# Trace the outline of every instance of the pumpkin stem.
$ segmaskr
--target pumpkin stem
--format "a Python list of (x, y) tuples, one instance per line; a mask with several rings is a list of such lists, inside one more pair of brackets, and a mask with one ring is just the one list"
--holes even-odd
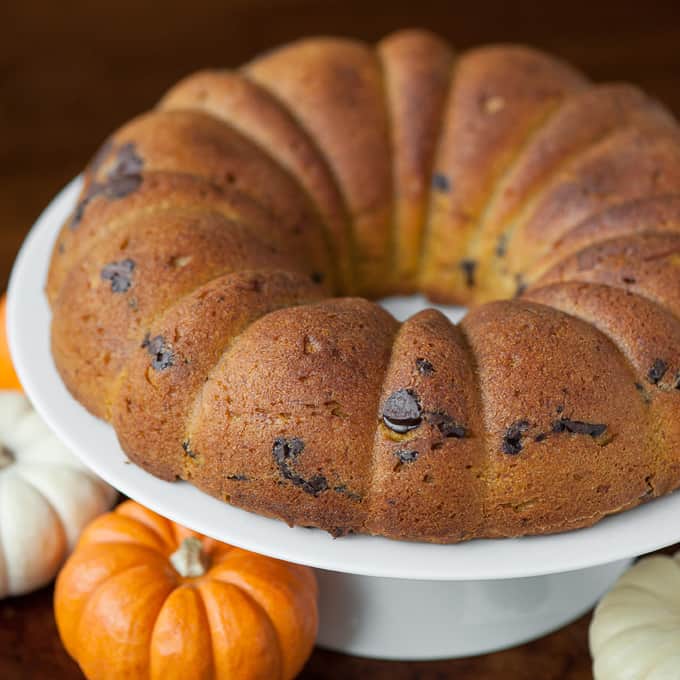
[(0, 470), (11, 465), (15, 462), (15, 457), (11, 451), (3, 445), (0, 445)]
[(191, 536), (184, 539), (178, 549), (170, 557), (170, 562), (178, 573), (184, 578), (195, 578), (203, 576), (207, 571), (209, 564), (208, 557), (204, 554), (202, 542), (196, 536)]

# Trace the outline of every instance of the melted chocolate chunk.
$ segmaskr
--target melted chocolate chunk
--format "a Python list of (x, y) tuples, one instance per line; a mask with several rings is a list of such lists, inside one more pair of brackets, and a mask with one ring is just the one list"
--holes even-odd
[(108, 175), (110, 180), (124, 176), (135, 175), (139, 175), (143, 167), (143, 160), (137, 152), (136, 145), (133, 141), (124, 144), (118, 149), (116, 163)]
[(161, 335), (152, 338), (147, 334), (141, 346), (146, 349), (148, 353), (152, 358), (151, 364), (154, 369), (158, 371), (164, 370), (170, 367), (174, 364), (174, 355), (171, 347)]
[(640, 394), (645, 404), (649, 404), (651, 401), (650, 395), (642, 384), (638, 382), (635, 382), (634, 385), (636, 389)]
[(88, 204), (90, 199), (86, 197), (78, 203), (75, 209), (68, 227), (72, 230), (75, 230), (83, 219), (85, 210)]
[[(143, 160), (137, 153), (135, 144), (131, 142), (119, 147), (116, 163), (108, 174), (106, 183), (92, 182), (86, 194), (77, 205), (69, 225), (70, 229), (75, 229), (82, 220), (85, 210), (90, 202), (97, 196), (102, 195), (111, 200), (120, 199), (132, 193), (138, 189), (143, 180), (140, 173), (143, 167)], [(109, 140), (100, 150), (90, 164), (88, 172), (94, 175), (114, 148)]]
[(516, 288), (515, 290), (514, 297), (517, 298), (521, 297), (527, 289), (527, 285), (522, 276), (522, 274), (516, 274), (515, 277)]
[(90, 202), (96, 197), (100, 195), (104, 192), (104, 185), (94, 182), (89, 187), (86, 193), (77, 205), (70, 223), (69, 228), (73, 230), (77, 227), (82, 220), (86, 209)]
[(382, 414), (383, 420), (386, 426), (395, 432), (403, 434), (418, 427), (422, 421), (422, 412), (418, 397), (412, 389), (400, 389), (391, 394), (384, 403)]
[(507, 243), (508, 239), (506, 234), (502, 234), (498, 239), (496, 246), (495, 253), (497, 257), (504, 257), (507, 253)]
[(353, 534), (354, 532), (351, 528), (337, 527), (332, 527), (325, 530), (331, 535), (331, 537), (335, 539), (340, 538), (347, 535)]
[(431, 362), (426, 359), (422, 358), (416, 358), (415, 363), (416, 367), (418, 371), (421, 375), (429, 375), (434, 374), (435, 370)]
[(343, 494), (353, 501), (361, 501), (361, 495), (357, 493), (350, 491), (345, 484), (340, 484), (332, 488), (334, 492)]
[(301, 478), (297, 478), (292, 480), (295, 485), (299, 485), (306, 492), (313, 495), (317, 495), (322, 492), (323, 492), (329, 489), (328, 483), (325, 477), (321, 475), (317, 475), (307, 480)]
[(515, 455), (521, 452), (523, 448), (522, 439), (523, 435), (529, 428), (529, 422), (526, 420), (521, 420), (515, 422), (507, 429), (502, 441), (502, 451), (507, 454), (511, 455)]
[(123, 293), (129, 290), (132, 285), (132, 274), (135, 268), (135, 262), (130, 259), (126, 259), (119, 262), (113, 262), (105, 266), (101, 272), (101, 279), (111, 281), (111, 290), (116, 293)]
[(187, 440), (182, 443), (182, 447), (187, 456), (188, 456), (195, 459), (197, 455), (191, 448), (190, 442), (191, 441)]
[(662, 380), (668, 369), (668, 363), (661, 359), (656, 359), (653, 363), (648, 372), (647, 377), (648, 381), (652, 384), (656, 385)]
[(469, 259), (465, 259), (460, 262), (460, 267), (463, 272), (465, 279), (466, 286), (469, 288), (475, 287), (475, 275), (477, 266), (477, 262)]
[(329, 486), (325, 477), (321, 475), (317, 475), (307, 480), (295, 473), (291, 468), (291, 466), (304, 449), (304, 442), (298, 438), (293, 438), (287, 439), (279, 436), (274, 442), (272, 451), (281, 475), (295, 485), (301, 487), (303, 491), (315, 496), (322, 492), (328, 490)]
[(416, 461), (418, 457), (418, 451), (414, 450), (399, 450), (395, 452), (395, 454), (401, 463), (412, 463)]
[(467, 430), (464, 426), (459, 424), (451, 418), (448, 414), (440, 412), (436, 412), (427, 414), (427, 419), (438, 428), (442, 435), (447, 438), (465, 438), (467, 435)]
[(577, 434), (588, 435), (594, 438), (603, 434), (607, 428), (606, 424), (589, 423), (581, 421), (577, 421), (566, 418), (563, 418), (553, 423), (553, 432), (557, 433), (566, 432)]
[(123, 198), (137, 190), (142, 183), (143, 180), (141, 175), (123, 175), (111, 177), (109, 182), (104, 187), (103, 194), (110, 199), (118, 199)]
[(279, 465), (286, 463), (291, 460), (296, 459), (304, 449), (304, 442), (298, 438), (287, 439), (282, 437), (280, 437), (275, 440), (273, 448), (273, 454), (276, 461)]
[(432, 180), (432, 188), (437, 191), (444, 192), (449, 192), (451, 189), (451, 184), (450, 180), (447, 176), (442, 173), (434, 173)]

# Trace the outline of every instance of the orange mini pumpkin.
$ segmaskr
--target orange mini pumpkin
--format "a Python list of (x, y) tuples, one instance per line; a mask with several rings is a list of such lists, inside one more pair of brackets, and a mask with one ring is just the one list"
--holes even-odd
[(6, 313), (7, 300), (4, 294), (0, 300), (0, 389), (9, 389), (20, 390), (22, 389), (15, 371), (13, 365), (7, 340)]
[(311, 652), (317, 632), (317, 586), (313, 570), (238, 549), (201, 536), (163, 518), (135, 502), (127, 501), (112, 512), (98, 518), (89, 525), (56, 582), (55, 609), (58, 628), (64, 645), (90, 680), (128, 678), (162, 680), (289, 680), (298, 674)]

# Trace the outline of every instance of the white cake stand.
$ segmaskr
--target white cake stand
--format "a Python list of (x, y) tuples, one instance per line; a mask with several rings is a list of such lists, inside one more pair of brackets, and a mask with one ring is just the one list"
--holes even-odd
[[(93, 470), (117, 489), (165, 516), (212, 537), (250, 550), (318, 568), (321, 588), (320, 645), (358, 655), (382, 658), (427, 659), (475, 655), (520, 644), (564, 625), (589, 609), (635, 556), (680, 541), (680, 494), (672, 495), (605, 520), (591, 528), (557, 535), (503, 540), (477, 540), (457, 545), (441, 546), (360, 536), (333, 539), (322, 531), (294, 527), (223, 504), (185, 483), (167, 483), (155, 478), (127, 461), (110, 426), (89, 415), (67, 392), (53, 364), (49, 343), (50, 312), (43, 291), (52, 245), (61, 224), (75, 204), (80, 182), (76, 179), (58, 195), (37, 222), (21, 250), (11, 278), (8, 309), (10, 345), (20, 379), (35, 406), (54, 431)], [(401, 319), (426, 305), (421, 298), (391, 299), (383, 304)], [(462, 309), (447, 309), (451, 318), (461, 318)]]

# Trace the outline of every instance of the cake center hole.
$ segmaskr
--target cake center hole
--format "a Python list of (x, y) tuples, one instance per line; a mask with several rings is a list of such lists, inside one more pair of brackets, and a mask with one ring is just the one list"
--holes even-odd
[(378, 302), (381, 306), (395, 317), (398, 321), (402, 322), (417, 313), (426, 309), (436, 309), (446, 316), (453, 323), (458, 323), (465, 315), (468, 311), (466, 307), (450, 305), (440, 305), (432, 303), (422, 295), (412, 295), (410, 296), (399, 296), (382, 298)]

